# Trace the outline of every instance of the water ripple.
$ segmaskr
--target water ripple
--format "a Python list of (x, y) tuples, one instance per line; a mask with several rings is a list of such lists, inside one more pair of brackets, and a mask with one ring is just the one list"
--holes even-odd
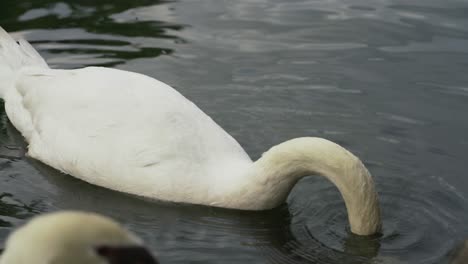
[[(300, 242), (307, 241), (307, 245), (314, 241), (321, 241), (326, 248), (351, 255), (379, 259), (384, 259), (390, 256), (409, 263), (437, 263), (446, 257), (456, 244), (458, 231), (454, 227), (462, 224), (460, 217), (456, 212), (465, 212), (468, 206), (448, 189), (444, 191), (445, 186), (434, 187), (434, 177), (430, 177), (424, 182), (414, 182), (408, 177), (391, 177), (378, 184), (379, 189), (383, 222), (383, 235), (366, 238), (353, 235), (349, 230), (346, 212), (343, 202), (335, 187), (328, 183), (320, 180), (305, 180), (309, 192), (314, 194), (306, 200), (292, 195), (290, 202), (290, 210), (293, 217), (292, 228), (295, 235)], [(298, 189), (306, 188), (302, 186)]]

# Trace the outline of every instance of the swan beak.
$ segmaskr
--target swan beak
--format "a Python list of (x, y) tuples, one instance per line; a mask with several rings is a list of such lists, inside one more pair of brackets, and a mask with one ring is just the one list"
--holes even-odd
[(109, 246), (105, 245), (103, 246), (99, 246), (95, 248), (96, 253), (107, 260), (109, 264), (160, 264), (153, 256), (145, 247), (139, 246)]

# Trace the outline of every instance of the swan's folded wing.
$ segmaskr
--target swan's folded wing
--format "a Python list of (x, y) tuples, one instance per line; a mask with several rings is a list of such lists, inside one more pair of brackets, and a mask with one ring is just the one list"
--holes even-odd
[(192, 103), (166, 84), (140, 74), (105, 68), (92, 67), (78, 70), (58, 70), (42, 69), (26, 70), (22, 72), (16, 82), (15, 93), (11, 93), (7, 101), (7, 111), (11, 120), (29, 142), (29, 155), (53, 167), (92, 183), (127, 192), (136, 192), (128, 188), (135, 188), (135, 174), (138, 174), (139, 192), (153, 192), (158, 190), (154, 185), (154, 177), (158, 177), (162, 189), (171, 190), (166, 186), (175, 184), (172, 178), (175, 172), (186, 180), (177, 183), (192, 185), (205, 173), (204, 166), (213, 158), (218, 159), (227, 154), (249, 159), (238, 143)]

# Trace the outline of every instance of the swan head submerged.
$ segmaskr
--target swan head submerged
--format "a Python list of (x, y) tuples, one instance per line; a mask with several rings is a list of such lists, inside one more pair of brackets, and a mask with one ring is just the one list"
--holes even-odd
[(372, 177), (360, 159), (339, 145), (323, 138), (309, 137), (303, 137), (290, 140), (273, 147), (269, 151), (265, 152), (259, 160), (255, 162), (248, 177), (252, 179), (251, 186), (252, 191), (248, 194), (250, 203), (241, 206), (256, 210), (273, 208), (285, 201), (289, 193), (296, 183), (303, 177), (311, 175), (321, 175), (331, 181), (338, 189), (345, 202), (348, 214), (348, 218), (352, 232), (358, 235), (371, 235), (381, 231), (381, 218), (378, 197)]
[(140, 239), (109, 218), (92, 213), (69, 211), (65, 212), (53, 213), (37, 217), (15, 231), (10, 235), (6, 243), (6, 247), (0, 259), (0, 264), (99, 264), (115, 264), (120, 263), (133, 264), (154, 264), (158, 263), (147, 249), (143, 247)]

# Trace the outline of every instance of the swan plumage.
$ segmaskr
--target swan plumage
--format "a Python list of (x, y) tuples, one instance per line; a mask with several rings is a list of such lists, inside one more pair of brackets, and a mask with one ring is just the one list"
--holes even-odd
[(0, 264), (101, 264), (124, 263), (123, 260), (128, 258), (130, 253), (133, 261), (125, 263), (153, 264), (158, 263), (151, 254), (143, 247), (141, 239), (125, 229), (121, 225), (109, 218), (93, 213), (74, 211), (61, 211), (35, 217), (26, 224), (16, 230), (8, 237), (5, 250), (0, 257)]
[(0, 55), (6, 58), (0, 65), (0, 76), (4, 81), (0, 94), (5, 102), (6, 113), (13, 124), (22, 134), (28, 143), (28, 155), (68, 174), (97, 185), (120, 191), (162, 200), (250, 210), (259, 210), (272, 208), (282, 203), (293, 186), (300, 178), (316, 172), (328, 178), (338, 187), (346, 203), (352, 231), (359, 234), (371, 234), (380, 230), (380, 211), (373, 180), (365, 167), (357, 157), (335, 143), (319, 138), (301, 138), (290, 140), (272, 148), (254, 163), (239, 143), (196, 106), (170, 86), (155, 79), (138, 73), (101, 67), (92, 67), (70, 70), (51, 69), (26, 41), (14, 42), (4, 30), (0, 34)]

